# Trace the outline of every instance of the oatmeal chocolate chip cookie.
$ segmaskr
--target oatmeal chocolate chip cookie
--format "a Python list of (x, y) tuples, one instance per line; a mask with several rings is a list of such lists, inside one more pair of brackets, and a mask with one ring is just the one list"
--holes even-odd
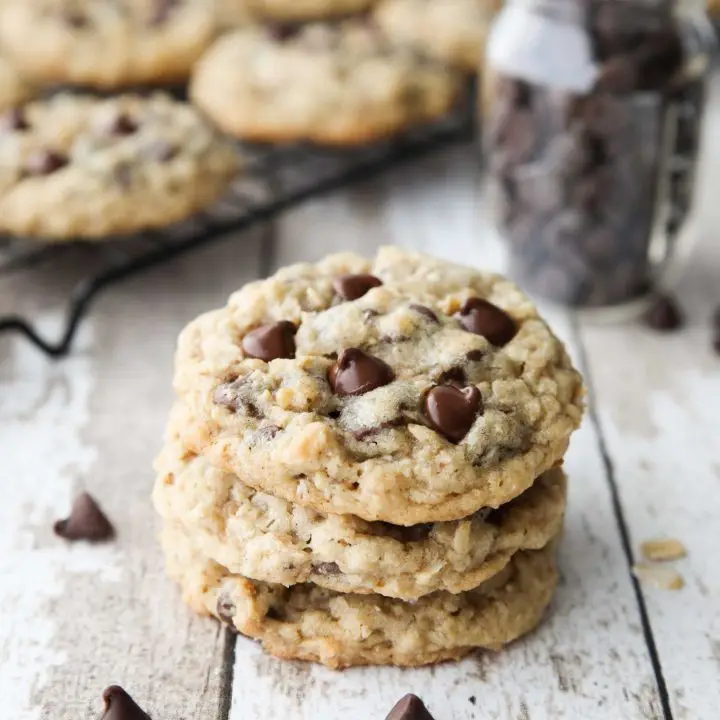
[(0, 113), (13, 109), (27, 100), (31, 97), (32, 91), (30, 87), (20, 76), (14, 66), (0, 55)]
[(462, 657), (479, 648), (496, 650), (532, 630), (540, 621), (553, 595), (557, 581), (554, 540), (542, 550), (518, 552), (503, 571), (476, 589), (460, 594), (434, 593), (412, 603), (375, 595), (340, 594), (308, 583), (290, 587), (249, 580), (204, 557), (177, 527), (169, 523), (163, 531), (162, 540), (169, 575), (180, 584), (185, 601), (197, 612), (215, 616), (243, 634), (261, 641), (266, 652), (282, 658), (315, 661), (336, 669), (358, 665), (419, 666)]
[(354, 145), (389, 137), (411, 125), (443, 116), (451, 107), (460, 89), (459, 79), (452, 72), (405, 50), (392, 48), (377, 29), (367, 22), (356, 20), (330, 24), (315, 23), (290, 29), (254, 27), (243, 29), (220, 38), (196, 66), (191, 83), (191, 95), (198, 106), (224, 130), (243, 139), (255, 141), (307, 141), (323, 144)]
[(481, 511), (461, 521), (423, 524), (407, 527), (380, 522), (367, 522), (351, 515), (322, 515), (251, 488), (234, 476), (214, 468), (206, 459), (184, 450), (177, 442), (167, 444), (157, 461), (158, 476), (154, 492), (155, 505), (162, 518), (179, 524), (205, 555), (236, 573), (258, 580), (286, 585), (310, 582), (337, 592), (372, 593), (412, 600), (440, 589), (456, 593), (474, 588), (504, 568), (518, 550), (543, 548), (561, 529), (566, 501), (565, 476), (559, 467), (546, 473), (518, 498), (496, 511)]
[(169, 225), (211, 205), (225, 190), (238, 170), (238, 157), (231, 142), (221, 137), (192, 107), (159, 93), (146, 98), (130, 95), (101, 99), (60, 94), (46, 101), (34, 102), (0, 116), (0, 230), (16, 234), (41, 237), (47, 240), (91, 239)]
[(198, 317), (180, 335), (174, 384), (181, 401), (171, 424), (186, 446), (256, 488), (325, 514), (346, 514), (403, 525), (460, 519), (484, 507), (499, 507), (528, 489), (536, 478), (559, 462), (582, 415), (583, 386), (561, 342), (554, 336), (529, 299), (505, 278), (388, 246), (371, 261), (352, 254), (332, 255), (316, 265), (298, 263), (265, 280), (251, 283), (232, 296), (226, 308)]
[(491, 22), (500, 5), (500, 0), (382, 0), (375, 11), (374, 17), (379, 26), (395, 44), (406, 45), (428, 56), (470, 72), (476, 72), (482, 62), (486, 35)]
[(110, 89), (134, 84), (180, 82), (186, 80), (192, 66), (212, 40), (215, 29), (215, 17), (212, 3), (207, 0), (4, 0), (0, 4), (0, 42), (6, 54), (28, 78), (42, 84), (67, 83)]
[(340, 17), (364, 12), (370, 8), (376, 0), (244, 0), (251, 12), (260, 19), (282, 22), (304, 22), (314, 20), (321, 20)]

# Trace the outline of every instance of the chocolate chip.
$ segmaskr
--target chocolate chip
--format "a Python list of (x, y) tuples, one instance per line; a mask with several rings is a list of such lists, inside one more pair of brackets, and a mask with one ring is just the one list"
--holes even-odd
[(345, 274), (334, 279), (333, 284), (333, 288), (338, 296), (347, 301), (353, 301), (363, 296), (372, 288), (380, 286), (384, 283), (378, 278), (369, 274)]
[(476, 705), (476, 697), (474, 696), (470, 696), (468, 699), (469, 701), (472, 705)]
[(103, 691), (102, 697), (105, 705), (104, 712), (101, 720), (151, 720), (150, 716), (141, 709), (124, 689), (118, 686), (110, 686)]
[(156, 0), (154, 5), (153, 12), (150, 19), (150, 26), (156, 26), (165, 22), (170, 15), (172, 10), (178, 5), (177, 0)]
[(236, 612), (236, 607), (230, 596), (225, 593), (221, 593), (217, 600), (216, 609), (216, 613), (219, 619), (224, 623), (235, 629), (233, 618)]
[(251, 358), (261, 359), (267, 362), (280, 358), (290, 359), (295, 357), (296, 348), (294, 335), (297, 331), (296, 325), (288, 321), (280, 321), (275, 323), (262, 326), (249, 333), (243, 338), (242, 347), (246, 355)]
[(334, 392), (339, 395), (361, 395), (388, 384), (394, 380), (394, 373), (392, 368), (380, 359), (357, 348), (348, 348), (340, 353), (337, 362), (329, 369), (328, 380)]
[(482, 413), (483, 409), (481, 392), (472, 385), (461, 389), (452, 385), (439, 385), (432, 388), (425, 397), (425, 413), (433, 428), (453, 443), (458, 443), (463, 439), (472, 426), (478, 414)]
[(644, 321), (647, 326), (652, 329), (661, 332), (671, 332), (681, 328), (684, 324), (684, 316), (677, 302), (671, 295), (665, 294), (659, 294), (653, 300), (651, 305), (646, 311), (644, 315)]
[(427, 307), (422, 305), (416, 304), (411, 304), (410, 307), (413, 310), (426, 318), (432, 322), (437, 323), (439, 322), (438, 318), (434, 311)]
[(87, 493), (81, 493), (74, 502), (69, 518), (54, 523), (54, 532), (59, 536), (68, 540), (80, 540), (101, 541), (110, 540), (114, 535), (114, 528), (93, 498)]
[(401, 699), (392, 709), (385, 720), (434, 720), (422, 701), (416, 696), (412, 694), (408, 694)]
[(30, 176), (46, 176), (64, 167), (69, 163), (69, 159), (64, 154), (48, 150), (39, 150), (30, 155), (27, 160), (25, 166), (26, 174)]
[(462, 367), (453, 367), (444, 371), (437, 377), (437, 385), (455, 385), (464, 386), (466, 383), (466, 373)]
[(281, 609), (271, 606), (267, 610), (265, 615), (267, 619), (282, 622), (286, 619), (286, 615)]
[(279, 42), (283, 42), (291, 39), (299, 34), (301, 26), (297, 24), (287, 23), (275, 23), (268, 26), (268, 31), (273, 39)]
[(229, 383), (226, 383), (217, 387), (213, 396), (213, 400), (215, 404), (227, 407), (234, 412), (240, 412), (249, 417), (260, 417), (261, 413), (255, 402), (256, 398), (255, 390), (252, 384), (248, 382), (248, 378), (244, 377)]
[(64, 22), (71, 27), (78, 29), (86, 27), (89, 23), (87, 16), (77, 9), (67, 9), (63, 15)]
[(118, 113), (109, 119), (103, 128), (103, 132), (108, 135), (117, 136), (123, 136), (130, 135), (136, 132), (139, 126), (130, 116), (124, 113)]
[(22, 108), (13, 108), (0, 116), (0, 132), (6, 132), (26, 130), (29, 129), (30, 125)]
[(146, 149), (146, 154), (148, 158), (162, 163), (167, 162), (177, 155), (177, 147), (168, 141), (164, 140), (156, 140), (148, 145)]
[(468, 331), (483, 336), (493, 345), (501, 347), (505, 345), (515, 336), (517, 329), (513, 320), (507, 313), (491, 303), (483, 299), (474, 297), (469, 299), (465, 302), (458, 315), (462, 326)]
[(321, 563), (313, 564), (312, 568), (315, 573), (319, 575), (327, 576), (331, 576), (341, 574), (341, 570), (337, 563), (333, 562), (323, 562)]

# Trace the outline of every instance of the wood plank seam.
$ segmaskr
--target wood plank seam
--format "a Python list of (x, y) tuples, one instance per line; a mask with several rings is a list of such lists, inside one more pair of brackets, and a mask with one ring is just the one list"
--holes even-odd
[(631, 571), (635, 561), (628, 525), (622, 505), (613, 462), (608, 449), (602, 425), (597, 408), (589, 361), (587, 356), (577, 315), (571, 313), (570, 324), (574, 344), (577, 350), (579, 368), (584, 378), (587, 391), (587, 417), (595, 431), (599, 449), (605, 469), (605, 474), (611, 496), (612, 508), (620, 535), (621, 544), (626, 558), (629, 574), (639, 613), (642, 631), (655, 677), (664, 720), (674, 720), (668, 690), (643, 591), (638, 580)]

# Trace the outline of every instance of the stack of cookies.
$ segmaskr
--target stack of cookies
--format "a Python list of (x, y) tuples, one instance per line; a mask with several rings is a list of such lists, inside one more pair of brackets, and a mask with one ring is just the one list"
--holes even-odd
[(566, 503), (566, 483), (561, 464), (570, 436), (581, 420), (583, 387), (564, 349), (526, 297), (506, 279), (394, 248), (383, 248), (371, 262), (353, 254), (334, 255), (315, 265), (299, 263), (233, 294), (226, 307), (195, 319), (180, 336), (175, 375), (176, 400), (158, 463), (154, 502), (164, 521), (162, 540), (170, 575), (178, 581), (189, 605), (258, 640), (275, 656), (316, 661), (335, 668), (364, 664), (420, 665), (464, 656), (476, 648), (499, 648), (535, 627), (553, 596), (557, 578), (555, 556)]

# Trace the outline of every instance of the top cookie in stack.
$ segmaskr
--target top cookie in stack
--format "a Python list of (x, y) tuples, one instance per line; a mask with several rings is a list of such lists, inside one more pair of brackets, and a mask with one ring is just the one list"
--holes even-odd
[[(167, 523), (164, 537), (169, 569), (195, 608), (221, 616), (280, 656), (313, 659), (335, 666), (365, 663), (419, 664), (463, 655), (476, 646), (497, 647), (534, 627), (549, 601), (555, 581), (553, 549), (560, 532), (565, 505), (565, 478), (558, 466), (582, 414), (582, 384), (565, 351), (526, 297), (506, 279), (393, 248), (383, 248), (372, 262), (351, 254), (333, 256), (315, 265), (294, 265), (233, 295), (226, 307), (198, 318), (180, 336), (175, 381), (178, 398), (159, 463), (155, 502)], [(344, 621), (352, 615), (360, 625)]]

